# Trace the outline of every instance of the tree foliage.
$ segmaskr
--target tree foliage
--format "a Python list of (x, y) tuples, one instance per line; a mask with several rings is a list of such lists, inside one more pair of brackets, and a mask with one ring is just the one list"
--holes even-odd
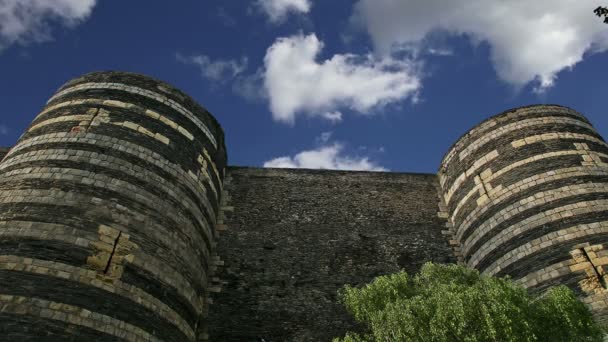
[(418, 274), (413, 277), (404, 272), (378, 277), (371, 283), (361, 288), (347, 286), (339, 291), (339, 298), (356, 319), (368, 326), (369, 334), (349, 334), (342, 338), (336, 338), (333, 342), (408, 341), (598, 341), (602, 341), (603, 331), (594, 322), (588, 308), (576, 298), (573, 292), (565, 286), (554, 287), (539, 298), (530, 296), (525, 289), (507, 278), (495, 278), (481, 275), (475, 270), (455, 265), (442, 265), (426, 263)]
[(599, 17), (605, 16), (604, 17), (604, 23), (608, 23), (608, 8), (600, 6), (594, 10), (594, 13)]

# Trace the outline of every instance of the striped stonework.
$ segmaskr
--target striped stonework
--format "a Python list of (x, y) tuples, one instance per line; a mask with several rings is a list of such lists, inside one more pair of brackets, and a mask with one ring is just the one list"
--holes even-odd
[(540, 105), (515, 109), (490, 118), (463, 136), (452, 148), (444, 159), (439, 174), (450, 221), (453, 226), (455, 243), (459, 244), (465, 264), (488, 274), (501, 276), (509, 275), (533, 291), (543, 291), (553, 285), (565, 284), (573, 288), (593, 310), (598, 320), (605, 321), (608, 316), (607, 294), (604, 268), (608, 263), (603, 247), (608, 245), (608, 163), (608, 145), (583, 116), (565, 107)]
[(114, 72), (91, 73), (71, 81), (60, 89), (10, 151), (0, 151), (0, 202), (0, 330), (8, 340), (34, 340), (41, 333), (52, 339), (103, 341), (194, 341), (203, 334), (209, 294), (214, 288), (211, 276), (219, 261), (215, 250), (226, 156), (222, 129), (211, 115), (187, 96), (169, 85), (141, 75)]

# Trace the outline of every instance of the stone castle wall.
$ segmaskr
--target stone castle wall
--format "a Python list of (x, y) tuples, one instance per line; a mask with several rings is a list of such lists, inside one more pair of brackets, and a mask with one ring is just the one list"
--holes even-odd
[(440, 180), (452, 226), (453, 236), (467, 265), (490, 275), (501, 276), (509, 275), (534, 292), (539, 292), (559, 283), (568, 285), (581, 295), (582, 299), (591, 305), (598, 319), (604, 322), (607, 314), (604, 280), (604, 269), (608, 263), (608, 250), (603, 249), (608, 240), (608, 145), (583, 116), (568, 108), (557, 106), (532, 106), (513, 110), (491, 118), (470, 131), (457, 142), (444, 159), (440, 171)]
[(168, 85), (142, 76), (123, 73), (93, 73), (70, 81), (55, 94), (0, 165), (0, 331), (7, 340), (70, 339), (97, 341), (195, 341), (198, 325), (205, 310), (209, 275), (214, 268), (215, 228), (226, 160), (222, 130), (211, 115), (182, 93)]
[(130, 73), (105, 72), (89, 74), (66, 83), (54, 96), (11, 150), (0, 149), (0, 333), (9, 340), (180, 341), (328, 341), (358, 327), (336, 300), (336, 291), (346, 284), (365, 284), (377, 276), (404, 270), (415, 273), (424, 262), (460, 262), (488, 274), (512, 277), (535, 293), (557, 284), (567, 284), (592, 308), (599, 321), (608, 322), (605, 270), (608, 260), (608, 146), (583, 116), (562, 106), (533, 106), (514, 109), (486, 120), (458, 140), (444, 158), (438, 175), (420, 174), (268, 169), (228, 167), (223, 132), (217, 121), (191, 98), (166, 83)]
[(346, 284), (365, 284), (377, 276), (397, 272), (401, 269), (414, 273), (426, 260), (442, 263), (457, 262), (443, 233), (447, 220), (440, 215), (437, 175), (364, 172), (244, 168), (230, 168), (226, 171), (224, 223), (218, 241), (218, 253), (223, 263), (217, 274), (217, 292), (212, 295), (213, 303), (210, 307), (209, 327), (210, 341), (331, 341), (332, 337), (343, 336), (348, 329), (354, 328), (354, 323), (336, 299), (337, 290)]

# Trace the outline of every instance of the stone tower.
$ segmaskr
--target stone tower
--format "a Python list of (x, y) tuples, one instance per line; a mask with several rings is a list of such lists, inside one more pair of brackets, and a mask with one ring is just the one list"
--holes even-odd
[(439, 175), (454, 241), (459, 244), (456, 248), (465, 264), (490, 275), (510, 276), (534, 292), (541, 292), (554, 285), (563, 284), (570, 286), (591, 306), (598, 320), (605, 322), (608, 317), (605, 279), (608, 262), (608, 187), (608, 146), (585, 117), (570, 109), (559, 106), (531, 106), (512, 110), (486, 120), (459, 139), (443, 159)]
[(114, 341), (118, 339), (133, 341), (195, 341), (198, 334), (203, 334), (209, 276), (214, 271), (216, 236), (215, 228), (226, 162), (223, 132), (216, 120), (188, 96), (169, 85), (141, 75), (113, 72), (90, 73), (67, 83), (56, 93), (0, 164), (0, 308), (0, 329), (3, 338), (14, 341), (37, 340), (37, 336), (62, 340)]

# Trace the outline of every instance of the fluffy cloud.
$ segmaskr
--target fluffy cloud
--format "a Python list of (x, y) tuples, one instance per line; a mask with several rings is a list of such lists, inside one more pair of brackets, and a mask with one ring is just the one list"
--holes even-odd
[(73, 26), (88, 18), (97, 0), (0, 0), (0, 50), (14, 43), (40, 42), (51, 39), (50, 23), (56, 22), (68, 26)]
[(245, 56), (239, 61), (231, 59), (229, 60), (211, 60), (207, 55), (184, 56), (180, 54), (175, 55), (179, 61), (188, 64), (192, 64), (198, 67), (203, 77), (210, 80), (222, 83), (230, 81), (242, 73), (247, 69), (248, 60)]
[(264, 60), (265, 68), (264, 82), (273, 116), (276, 120), (293, 124), (298, 113), (321, 116), (338, 122), (342, 116), (335, 108), (342, 107), (364, 113), (375, 107), (402, 100), (415, 93), (420, 88), (420, 82), (416, 74), (412, 62), (396, 61), (390, 58), (376, 59), (370, 55), (360, 56), (349, 54), (337, 54), (329, 59), (322, 61), (315, 60), (323, 47), (323, 43), (313, 34), (306, 36), (300, 35), (284, 38), (280, 38), (268, 49)]
[[(286, 156), (273, 159), (264, 163), (264, 167), (273, 168), (295, 168), (318, 169), (345, 170), (374, 171), (388, 171), (386, 169), (369, 160), (369, 157), (349, 156), (343, 154), (344, 146), (338, 143), (322, 146), (316, 149), (308, 150), (298, 153), (293, 157)], [(327, 140), (330, 136), (322, 136), (320, 140)]]
[(258, 0), (256, 3), (259, 8), (266, 14), (271, 22), (276, 23), (282, 22), (287, 16), (289, 12), (296, 13), (308, 13), (311, 8), (311, 0)]
[(596, 52), (608, 49), (608, 32), (605, 25), (594, 17), (592, 11), (595, 5), (579, 0), (530, 1), (526, 0), (476, 0), (464, 1), (436, 0), (417, 1), (401, 0), (360, 0), (356, 5), (354, 19), (365, 26), (379, 52), (386, 53), (403, 46), (416, 46), (432, 33), (442, 30), (452, 34), (465, 34), (475, 43), (483, 41), (487, 42), (491, 49), (491, 57), (498, 76), (503, 80), (515, 86), (520, 87), (532, 81), (537, 81), (537, 90), (542, 90), (553, 85), (557, 72), (572, 67), (583, 59), (584, 52)]

